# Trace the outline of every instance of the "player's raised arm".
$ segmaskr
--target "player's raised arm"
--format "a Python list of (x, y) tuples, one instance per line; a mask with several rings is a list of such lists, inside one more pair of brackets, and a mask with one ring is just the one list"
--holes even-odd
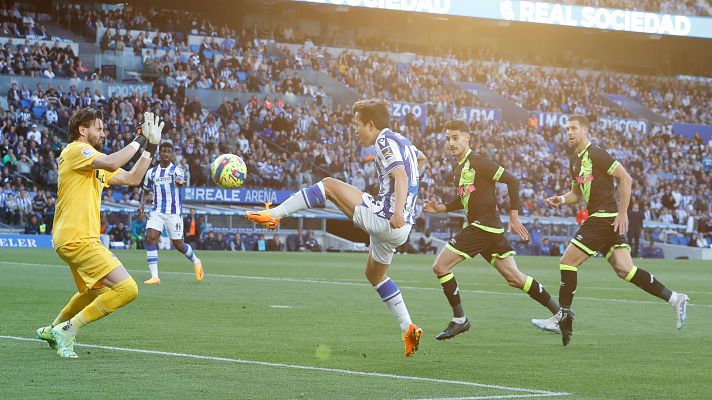
[[(164, 125), (162, 121), (159, 125), (159, 117), (147, 112), (144, 116), (144, 122), (142, 126), (142, 134), (136, 137), (143, 137), (148, 141), (147, 148), (130, 171), (126, 171), (122, 169), (109, 180), (108, 185), (124, 185), (135, 186), (139, 184), (148, 170), (161, 137), (161, 133)], [(112, 155), (120, 153), (122, 151), (112, 154)]]

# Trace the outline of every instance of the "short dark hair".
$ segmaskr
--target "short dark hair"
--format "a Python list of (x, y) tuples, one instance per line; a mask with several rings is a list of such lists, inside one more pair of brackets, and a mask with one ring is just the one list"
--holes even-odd
[(171, 143), (169, 142), (162, 142), (159, 146), (159, 150), (165, 148), (163, 147), (167, 147), (171, 149), (172, 152), (173, 148), (173, 147)]
[(450, 120), (445, 123), (443, 131), (444, 130), (455, 130), (469, 134), (470, 130), (468, 125), (465, 121), (461, 120)]
[(587, 129), (585, 130), (589, 130), (590, 124), (590, 123), (587, 117), (583, 115), (579, 114), (574, 114), (570, 116), (569, 115), (568, 121), (574, 121), (578, 122), (581, 127)]
[(76, 111), (72, 115), (69, 121), (68, 132), (69, 130), (69, 140), (73, 142), (78, 139), (80, 135), (79, 130), (80, 126), (87, 128), (91, 127), (92, 123), (97, 119), (103, 119), (102, 111), (87, 107)]
[(389, 115), (388, 102), (383, 99), (372, 98), (357, 101), (353, 106), (352, 111), (355, 117), (358, 112), (360, 121), (365, 124), (372, 122), (377, 129), (381, 130), (385, 128), (390, 128), (390, 119)]

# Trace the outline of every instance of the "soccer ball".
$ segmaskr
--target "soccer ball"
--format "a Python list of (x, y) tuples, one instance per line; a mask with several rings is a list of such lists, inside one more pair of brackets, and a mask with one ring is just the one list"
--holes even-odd
[(213, 182), (219, 187), (229, 189), (234, 189), (242, 186), (246, 178), (247, 168), (245, 163), (239, 156), (231, 154), (222, 154), (211, 165), (211, 177)]

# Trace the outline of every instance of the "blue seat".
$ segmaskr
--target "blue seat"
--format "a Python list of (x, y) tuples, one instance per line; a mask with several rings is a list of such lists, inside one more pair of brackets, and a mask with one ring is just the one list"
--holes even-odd
[(203, 53), (204, 57), (208, 60), (212, 60), (214, 55), (212, 51), (206, 50)]
[(241, 82), (246, 82), (247, 76), (246, 72), (238, 71), (236, 75), (237, 75), (237, 79)]
[(46, 111), (46, 108), (44, 107), (38, 106), (34, 106), (33, 108), (32, 106), (32, 111), (35, 118), (38, 119), (42, 117)]
[(198, 52), (200, 49), (200, 45), (195, 44), (191, 44), (190, 47), (191, 51), (196, 52)]
[(20, 105), (23, 109), (26, 108), (31, 108), (32, 106), (32, 104), (30, 100), (28, 99), (21, 99), (20, 101)]

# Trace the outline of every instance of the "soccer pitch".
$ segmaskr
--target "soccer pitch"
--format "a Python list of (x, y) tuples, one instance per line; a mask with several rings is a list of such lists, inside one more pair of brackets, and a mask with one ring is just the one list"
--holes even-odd
[[(691, 295), (687, 326), (681, 332), (675, 329), (671, 307), (617, 277), (603, 259), (594, 259), (579, 268), (579, 285), (574, 305), (576, 316), (572, 343), (564, 349), (559, 336), (536, 330), (528, 320), (548, 316), (546, 310), (520, 291), (508, 287), (496, 271), (481, 259), (462, 263), (455, 269), (465, 309), (473, 324), (472, 330), (449, 341), (439, 342), (433, 338), (450, 321), (450, 308), (430, 268), (434, 255), (396, 255), (389, 274), (399, 285), (414, 321), (426, 332), (414, 358), (404, 358), (399, 326), (362, 275), (366, 254), (242, 253), (198, 252), (207, 273), (204, 282), (195, 282), (191, 263), (176, 252), (159, 251), (162, 285), (150, 286), (140, 283), (149, 276), (143, 251), (115, 252), (139, 284), (139, 299), (116, 313), (84, 328), (78, 336), (77, 360), (62, 360), (43, 343), (31, 340), (37, 327), (49, 324), (75, 291), (70, 272), (52, 250), (3, 250), (0, 254), (0, 352), (0, 399), (66, 398), (179, 399), (484, 399), (516, 398), (629, 399), (709, 398), (712, 388), (709, 371), (712, 352), (712, 265), (708, 262), (657, 260), (636, 260), (636, 264), (651, 271), (667, 286)], [(547, 257), (521, 257), (516, 259), (522, 271), (539, 279), (555, 297), (559, 280), (558, 259)]]

